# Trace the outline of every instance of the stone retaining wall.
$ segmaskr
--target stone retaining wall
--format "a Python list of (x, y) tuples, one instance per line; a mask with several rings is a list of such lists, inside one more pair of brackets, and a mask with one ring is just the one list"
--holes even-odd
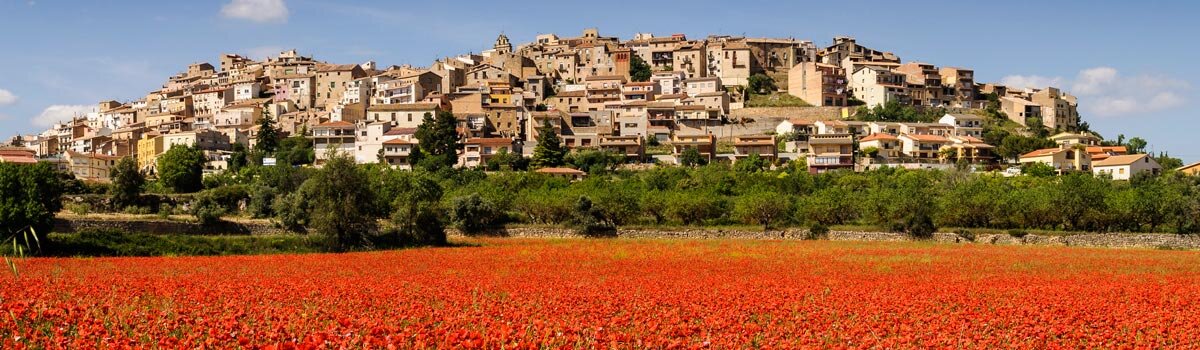
[[(929, 241), (943, 243), (1058, 246), (1200, 250), (1200, 235), (1142, 234), (1118, 233), (1063, 236), (1051, 236), (1027, 235), (1019, 238), (1006, 234), (979, 235), (972, 241), (953, 233), (936, 233)], [(275, 235), (292, 233), (265, 220), (239, 221), (226, 221), (215, 225), (205, 226), (189, 222), (145, 219), (129, 220), (74, 218), (57, 218), (53, 232), (70, 233), (85, 229), (108, 229), (127, 232), (158, 234), (216, 235)], [(802, 240), (810, 238), (807, 230), (797, 229), (771, 231), (724, 229), (655, 229), (634, 228), (618, 230), (606, 235), (594, 236), (598, 238), (608, 237), (642, 239), (719, 239)], [(571, 229), (551, 227), (509, 227), (486, 232), (484, 236), (523, 238), (587, 238)], [(889, 242), (912, 241), (908, 236), (899, 233), (855, 231), (829, 231), (822, 239), (834, 241), (858, 241)], [(461, 236), (461, 232), (451, 229), (448, 234)]]
[[(1088, 234), (1068, 236), (1052, 236), (1028, 235), (1021, 237), (1016, 237), (1006, 234), (980, 235), (972, 241), (953, 233), (937, 233), (927, 241), (942, 243), (1013, 245), (1060, 246), (1156, 249), (1173, 249), (1200, 250), (1200, 236), (1191, 235), (1111, 233), (1107, 234)], [(645, 239), (765, 239), (801, 240), (809, 238), (807, 230), (760, 231), (715, 229), (696, 229), (668, 230), (646, 229), (620, 229), (606, 237)], [(512, 227), (485, 233), (490, 236), (521, 238), (586, 238), (571, 229), (547, 227)], [(900, 242), (914, 240), (901, 233), (853, 231), (831, 231), (822, 239), (834, 241)], [(457, 231), (452, 230), (449, 234), (460, 235)]]
[(113, 230), (123, 232), (155, 234), (212, 235), (270, 235), (287, 234), (291, 232), (278, 227), (267, 221), (257, 221), (241, 222), (225, 221), (212, 225), (206, 226), (190, 222), (162, 220), (149, 220), (145, 219), (131, 220), (97, 219), (81, 218), (56, 218), (53, 232), (60, 233), (73, 233), (87, 229)]

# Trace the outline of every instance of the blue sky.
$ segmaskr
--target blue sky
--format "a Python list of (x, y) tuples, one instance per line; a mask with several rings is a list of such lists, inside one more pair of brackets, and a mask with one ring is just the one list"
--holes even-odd
[(1119, 133), (1147, 138), (1153, 151), (1166, 151), (1187, 161), (1200, 161), (1200, 143), (1195, 136), (1200, 108), (1194, 103), (1200, 71), (1193, 62), (1200, 54), (1194, 35), (1200, 31), (1194, 16), (1200, 12), (1200, 3), (1187, 1), (1009, 1), (1005, 6), (994, 2), (954, 1), (832, 1), (810, 2), (692, 0), (688, 1), (522, 1), (506, 2), (251, 0), (190, 1), (106, 1), (0, 0), (0, 137), (36, 131), (80, 107), (106, 99), (129, 100), (138, 98), (193, 61), (217, 62), (220, 52), (240, 53), (257, 58), (291, 48), (330, 62), (428, 65), (434, 58), (490, 48), (497, 34), (503, 30), (515, 43), (531, 41), (538, 32), (574, 36), (586, 27), (599, 27), (603, 35), (627, 38), (638, 32), (683, 33), (693, 37), (720, 34), (810, 39), (819, 46), (828, 44), (834, 35), (851, 35), (868, 47), (895, 52), (905, 60), (974, 68), (978, 80), (1040, 85), (1055, 84), (1080, 96), (1083, 118), (1108, 139)]

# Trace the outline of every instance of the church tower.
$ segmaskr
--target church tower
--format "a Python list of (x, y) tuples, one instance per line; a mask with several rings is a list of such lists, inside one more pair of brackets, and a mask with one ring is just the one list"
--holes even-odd
[(501, 33), (496, 40), (494, 48), (496, 54), (508, 54), (512, 52), (512, 46), (507, 36)]

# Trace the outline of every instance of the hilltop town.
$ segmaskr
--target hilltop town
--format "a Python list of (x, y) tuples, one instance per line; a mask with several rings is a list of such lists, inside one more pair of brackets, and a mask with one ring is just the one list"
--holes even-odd
[(1009, 169), (1019, 163), (1047, 165), (1053, 172), (1093, 172), (1127, 180), (1134, 172), (1161, 172), (1163, 156), (1146, 155), (1136, 144), (1103, 140), (1081, 122), (1076, 97), (1053, 86), (1035, 89), (976, 82), (972, 69), (905, 61), (893, 53), (864, 47), (851, 37), (836, 37), (828, 48), (798, 39), (715, 36), (693, 39), (681, 34), (662, 36), (641, 33), (627, 40), (602, 35), (597, 29), (586, 29), (578, 36), (538, 35), (533, 42), (515, 45), (502, 33), (488, 50), (435, 60), (427, 66), (325, 62), (290, 49), (260, 62), (237, 54), (221, 54), (218, 64), (194, 63), (136, 101), (101, 101), (92, 111), (39, 133), (15, 137), (0, 155), (0, 162), (54, 162), (80, 179), (107, 182), (110, 168), (120, 157), (135, 157), (142, 172), (155, 174), (159, 155), (179, 144), (205, 151), (207, 174), (226, 170), (235, 149), (253, 149), (264, 117), (284, 135), (308, 139), (319, 167), (331, 153), (350, 155), (359, 163), (382, 163), (406, 169), (418, 144), (416, 132), (428, 113), (453, 112), (461, 145), (457, 167), (482, 167), (501, 152), (531, 156), (543, 131), (552, 130), (567, 150), (591, 149), (611, 151), (630, 163), (682, 163), (684, 153), (698, 154), (703, 161), (737, 161), (753, 157), (778, 164), (799, 159), (814, 173), (837, 169), (865, 170), (879, 167)]

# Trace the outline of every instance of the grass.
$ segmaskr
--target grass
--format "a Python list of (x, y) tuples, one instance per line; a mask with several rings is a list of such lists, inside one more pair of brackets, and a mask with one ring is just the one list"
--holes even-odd
[[(326, 236), (293, 234), (283, 235), (222, 235), (210, 236), (188, 235), (161, 235), (141, 233), (128, 233), (111, 230), (85, 230), (78, 233), (50, 233), (42, 244), (41, 256), (195, 256), (289, 254), (335, 252), (340, 250)], [(385, 234), (366, 238), (369, 242), (368, 247), (354, 250), (373, 250), (407, 248), (417, 246), (410, 242), (396, 239), (394, 235)]]
[(812, 107), (811, 104), (797, 97), (784, 93), (775, 92), (767, 95), (751, 94), (749, 99), (744, 106), (748, 107)]
[(646, 155), (667, 155), (672, 154), (672, 149), (670, 145), (662, 144), (655, 146), (646, 146)]
[(55, 256), (151, 256), (238, 255), (297, 253), (311, 253), (327, 251), (328, 241), (319, 236), (297, 235), (258, 236), (246, 235), (214, 236), (174, 235), (157, 235), (141, 233), (127, 233), (103, 230), (90, 230), (77, 233), (53, 233), (48, 235), (44, 255)]

